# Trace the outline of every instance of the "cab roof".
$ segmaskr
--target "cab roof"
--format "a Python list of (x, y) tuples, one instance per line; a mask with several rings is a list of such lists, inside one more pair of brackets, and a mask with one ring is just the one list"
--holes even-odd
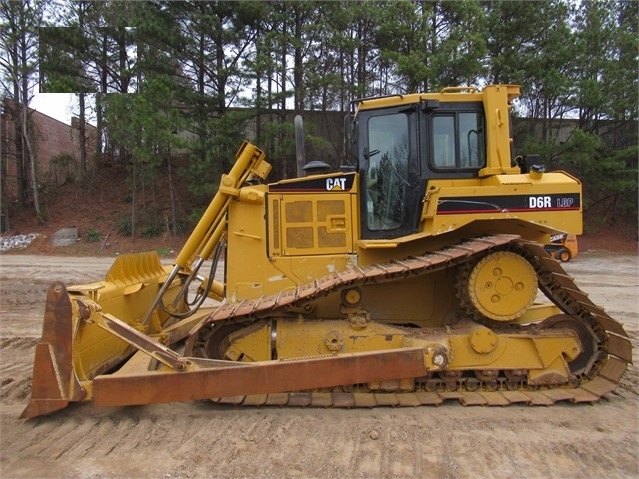
[(518, 85), (487, 85), (482, 92), (478, 88), (470, 86), (448, 87), (443, 89), (439, 92), (429, 93), (398, 94), (376, 97), (357, 99), (353, 101), (354, 108), (358, 111), (362, 110), (377, 109), (404, 105), (417, 104), (430, 101), (449, 102), (480, 102), (484, 99), (483, 91), (498, 88), (507, 88), (508, 100), (511, 101), (519, 96), (520, 90)]

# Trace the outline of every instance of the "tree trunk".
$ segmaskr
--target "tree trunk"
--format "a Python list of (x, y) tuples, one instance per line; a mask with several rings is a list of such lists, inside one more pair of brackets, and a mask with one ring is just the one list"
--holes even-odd
[(35, 211), (40, 222), (44, 223), (44, 219), (42, 215), (39, 203), (37, 172), (35, 154), (32, 148), (29, 137), (28, 122), (28, 106), (25, 101), (22, 106), (22, 122), (23, 136), (30, 161), (31, 177), (31, 181), (33, 192), (33, 199)]
[(135, 241), (135, 233), (137, 218), (137, 168), (137, 162), (136, 157), (137, 156), (133, 155), (132, 162), (132, 169), (133, 167), (132, 176), (132, 182), (131, 205), (131, 236)]
[[(0, 156), (0, 233), (4, 233), (10, 229), (9, 212), (9, 199), (7, 191), (7, 183), (6, 174), (7, 168), (6, 164), (7, 160), (6, 155)], [(1, 128), (1, 136), (4, 138), (8, 138), (8, 123), (5, 119), (0, 126)], [(3, 114), (6, 108), (4, 101), (1, 107), (2, 107)]]
[(86, 127), (85, 104), (85, 93), (79, 93), (79, 123), (78, 127), (79, 133), (79, 142), (80, 164), (80, 174), (82, 182), (86, 181), (88, 175), (86, 145)]
[[(19, 103), (16, 103), (12, 108), (12, 116), (15, 132), (16, 161), (17, 202), (19, 209), (26, 205), (27, 196), (26, 157), (26, 147), (24, 137), (21, 116), (22, 118), (22, 110)], [(19, 95), (15, 97), (19, 99)]]
[(167, 167), (169, 188), (172, 223), (172, 231), (173, 235), (177, 235), (178, 231), (177, 224), (177, 217), (176, 196), (175, 189), (173, 181), (172, 168), (172, 161), (170, 147), (169, 145), (168, 152)]
[[(30, 132), (28, 127), (29, 79), (27, 73), (22, 76), (21, 92), (22, 106), (22, 130), (23, 146), (26, 147), (23, 151), (23, 162), (25, 151), (28, 155), (31, 174), (31, 183), (33, 191), (33, 197), (34, 207), (39, 221), (45, 222), (40, 209), (38, 190), (37, 171), (35, 154), (30, 141)], [(27, 72), (29, 61), (29, 57), (27, 49), (27, 44), (23, 41), (20, 46), (20, 64)]]
[(293, 71), (294, 83), (293, 87), (294, 91), (294, 110), (299, 114), (303, 114), (305, 107), (305, 91), (303, 79), (303, 69), (304, 71), (302, 50), (303, 46), (302, 34), (303, 22), (302, 15), (300, 6), (296, 6), (295, 11), (294, 37), (296, 41), (294, 45), (294, 64)]

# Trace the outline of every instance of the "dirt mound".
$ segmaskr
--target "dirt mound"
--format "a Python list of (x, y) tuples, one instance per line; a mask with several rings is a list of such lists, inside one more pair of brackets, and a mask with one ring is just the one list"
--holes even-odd
[[(84, 188), (77, 182), (46, 190), (42, 196), (41, 207), (47, 220), (43, 223), (37, 219), (32, 208), (13, 211), (10, 216), (10, 229), (5, 236), (38, 234), (26, 248), (8, 250), (9, 253), (44, 255), (87, 256), (103, 256), (154, 250), (162, 256), (169, 256), (180, 249), (187, 237), (187, 231), (193, 227), (187, 220), (190, 197), (183, 184), (177, 184), (178, 208), (181, 212), (180, 219), (186, 232), (176, 236), (169, 232), (169, 207), (168, 188), (162, 179), (140, 188), (136, 197), (138, 218), (135, 235), (129, 235), (133, 206), (128, 173), (120, 167), (102, 168), (91, 183)], [(51, 238), (56, 231), (69, 227), (77, 228), (79, 235), (77, 244), (56, 247), (52, 245)]]

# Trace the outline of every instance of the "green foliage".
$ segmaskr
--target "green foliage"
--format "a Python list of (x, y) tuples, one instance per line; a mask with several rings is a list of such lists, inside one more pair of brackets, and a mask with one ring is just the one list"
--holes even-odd
[(598, 216), (605, 217), (609, 222), (634, 221), (637, 217), (639, 193), (637, 159), (639, 155), (639, 150), (636, 145), (616, 151), (606, 148), (598, 136), (576, 129), (571, 136), (570, 140), (563, 145), (561, 156), (566, 167), (583, 181), (584, 189), (584, 210)]
[(40, 91), (44, 93), (70, 93), (85, 92), (93, 90), (92, 83), (84, 70), (88, 52), (82, 30), (77, 25), (70, 27), (46, 27), (40, 29), (39, 45), (40, 61)]
[(263, 127), (265, 135), (275, 140), (269, 156), (274, 172), (270, 175), (276, 180), (286, 178), (295, 177), (296, 173), (295, 142), (294, 123), (289, 121), (280, 123), (275, 122), (265, 123)]
[(116, 223), (116, 230), (120, 236), (127, 237), (132, 236), (133, 229), (130, 215), (120, 218)]
[(91, 243), (100, 241), (101, 237), (101, 235), (100, 231), (92, 228), (88, 228), (85, 233), (85, 239), (86, 241)]
[(200, 135), (189, 143), (191, 153), (189, 164), (181, 171), (182, 175), (189, 179), (189, 190), (204, 202), (210, 201), (217, 189), (222, 174), (227, 172), (233, 164), (238, 147), (242, 143), (243, 135), (242, 135), (247, 113), (243, 112), (231, 112), (220, 118), (207, 119), (198, 124)]
[(579, 113), (580, 127), (595, 133), (603, 121), (613, 118), (619, 120), (636, 120), (639, 107), (638, 99), (639, 79), (636, 74), (637, 68), (639, 44), (638, 30), (639, 4), (635, 2), (619, 2), (607, 0), (584, 2), (580, 8), (575, 8), (574, 24), (576, 28), (574, 49), (576, 61), (574, 73), (577, 95), (571, 99)]
[(189, 222), (193, 224), (197, 224), (200, 219), (206, 208), (206, 206), (201, 205), (197, 205), (192, 208), (190, 214), (189, 212), (188, 218)]
[(141, 237), (148, 239), (159, 236), (163, 231), (165, 225), (159, 224), (153, 224), (147, 226), (143, 228), (140, 234)]

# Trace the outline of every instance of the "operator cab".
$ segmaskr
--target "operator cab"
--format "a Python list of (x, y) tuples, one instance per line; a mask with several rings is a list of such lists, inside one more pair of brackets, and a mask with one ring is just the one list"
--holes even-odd
[[(358, 100), (359, 110), (351, 119), (347, 140), (350, 144), (351, 155), (356, 158), (360, 175), (361, 204), (360, 202), (362, 239), (386, 239), (404, 236), (418, 231), (428, 180), (432, 178), (464, 179), (477, 177), (480, 169), (486, 166), (486, 148), (484, 107), (482, 101), (472, 102), (425, 100), (416, 94), (414, 103), (406, 103), (406, 97), (398, 95), (377, 100)], [(379, 101), (380, 106), (369, 105)]]

